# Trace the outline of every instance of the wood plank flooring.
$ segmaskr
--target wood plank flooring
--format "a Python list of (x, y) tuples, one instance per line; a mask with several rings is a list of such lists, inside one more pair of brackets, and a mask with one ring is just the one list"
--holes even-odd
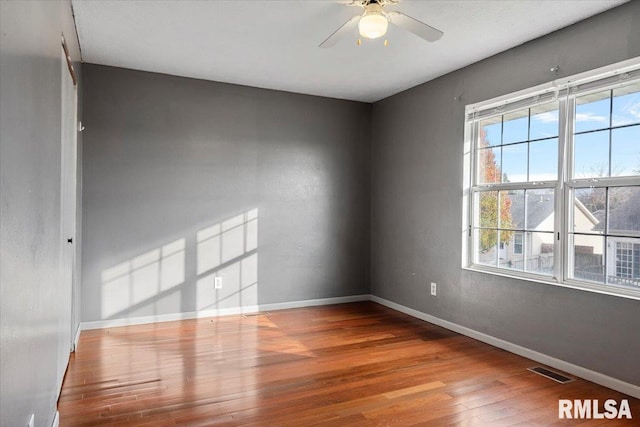
[[(114, 328), (81, 332), (78, 350), (72, 356), (58, 404), (61, 426), (198, 426), (229, 425), (310, 426), (431, 425), (435, 426), (588, 425), (640, 425), (640, 401), (581, 379), (562, 385), (526, 370), (537, 363), (370, 302), (274, 311), (267, 315), (231, 316)], [(629, 399), (634, 420), (558, 420), (558, 403), (559, 399)]]

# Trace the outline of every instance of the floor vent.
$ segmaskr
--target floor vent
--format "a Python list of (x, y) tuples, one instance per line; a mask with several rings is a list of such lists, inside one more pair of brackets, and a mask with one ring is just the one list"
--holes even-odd
[(255, 313), (251, 313), (243, 314), (242, 317), (247, 318), (256, 317), (269, 316), (270, 314), (270, 312), (257, 312)]
[(565, 384), (570, 382), (575, 381), (575, 379), (567, 377), (557, 372), (544, 368), (545, 367), (535, 366), (537, 367), (526, 368), (530, 371), (550, 379), (562, 384)]

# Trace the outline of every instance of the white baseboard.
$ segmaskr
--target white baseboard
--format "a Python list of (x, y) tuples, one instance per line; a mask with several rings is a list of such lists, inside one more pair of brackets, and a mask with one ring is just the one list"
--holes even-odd
[(106, 328), (153, 323), (209, 317), (254, 313), (263, 311), (276, 310), (305, 307), (365, 301), (369, 301), (371, 296), (367, 294), (360, 295), (317, 299), (247, 306), (230, 308), (201, 310), (196, 312), (175, 313), (140, 317), (117, 319), (113, 319), (85, 322), (81, 322), (80, 327), (81, 330), (101, 329)]
[(60, 420), (59, 415), (59, 411), (56, 410), (56, 411), (51, 427), (59, 427), (59, 422)]
[(260, 310), (258, 311), (280, 310), (285, 309), (305, 307), (347, 303), (356, 302), (367, 301), (371, 300), (371, 295), (367, 294), (360, 295), (317, 299), (280, 303), (264, 304), (259, 306)]
[(538, 352), (460, 325), (439, 318), (376, 296), (371, 295), (371, 300), (387, 307), (450, 330), (486, 343), (499, 348), (571, 374), (584, 379), (606, 387), (640, 399), (640, 387), (580, 366)]
[(193, 312), (175, 313), (138, 317), (115, 319), (111, 319), (86, 322), (81, 322), (81, 330), (101, 329), (124, 326), (147, 324), (171, 321), (193, 319), (207, 317), (212, 317), (250, 313), (259, 311), (259, 306), (246, 306), (244, 307), (239, 307), (220, 309), (210, 309)]
[(81, 324), (79, 323), (76, 329), (75, 337), (74, 338), (72, 352), (76, 351), (76, 349), (77, 349), (81, 331)]

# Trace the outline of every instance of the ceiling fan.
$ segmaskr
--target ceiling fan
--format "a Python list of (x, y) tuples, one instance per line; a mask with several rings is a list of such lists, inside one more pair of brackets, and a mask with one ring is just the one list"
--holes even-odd
[[(318, 46), (325, 48), (333, 47), (343, 37), (358, 25), (360, 35), (365, 38), (374, 39), (381, 37), (386, 33), (389, 22), (410, 32), (430, 42), (434, 42), (438, 40), (443, 36), (443, 32), (401, 12), (395, 11), (384, 12), (384, 6), (392, 4), (397, 4), (399, 0), (353, 0), (346, 5), (360, 7), (364, 9), (363, 13), (352, 18), (335, 31)], [(361, 43), (360, 38), (357, 44)]]

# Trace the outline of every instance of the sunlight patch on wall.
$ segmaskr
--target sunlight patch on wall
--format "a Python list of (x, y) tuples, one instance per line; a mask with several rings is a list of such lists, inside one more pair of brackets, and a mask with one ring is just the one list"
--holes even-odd
[(105, 270), (101, 273), (102, 291), (101, 305), (103, 318), (108, 318), (146, 303), (164, 292), (169, 291), (183, 283), (185, 279), (185, 239), (181, 238), (165, 245), (151, 250)]
[[(258, 209), (252, 209), (213, 224), (196, 232), (195, 240), (188, 236), (147, 251), (102, 271), (101, 307), (102, 319), (108, 319), (195, 311), (254, 306), (258, 305)], [(215, 289), (215, 277), (223, 279), (221, 288)]]
[[(197, 301), (196, 306), (197, 310), (201, 310), (251, 306), (258, 304), (258, 256), (257, 252), (258, 240), (258, 209), (253, 209), (201, 230), (197, 234), (197, 268), (198, 278), (196, 286)], [(215, 277), (222, 277), (222, 289), (215, 289)]]

